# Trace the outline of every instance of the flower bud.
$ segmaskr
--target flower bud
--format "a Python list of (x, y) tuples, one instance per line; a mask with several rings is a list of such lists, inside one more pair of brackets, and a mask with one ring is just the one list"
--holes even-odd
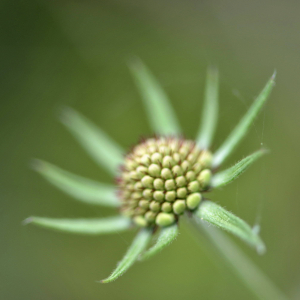
[(170, 169), (166, 168), (163, 168), (161, 172), (161, 177), (164, 179), (171, 179), (172, 177), (172, 171), (171, 173)]
[(177, 197), (180, 198), (185, 198), (187, 195), (187, 189), (184, 187), (180, 188), (178, 188), (177, 191)]
[(158, 202), (154, 201), (153, 200), (150, 204), (150, 207), (151, 211), (156, 212), (158, 212), (159, 211), (161, 206), (160, 205)]
[(136, 169), (137, 177), (138, 175), (139, 179), (143, 178), (147, 173), (148, 169), (144, 166), (138, 166)]
[(177, 177), (178, 176), (184, 175), (183, 174), (182, 168), (178, 165), (175, 165), (172, 169), (173, 175)]
[(137, 216), (135, 216), (134, 219), (133, 219), (136, 224), (137, 225), (141, 227), (145, 227), (147, 226), (147, 222), (145, 218), (143, 216), (139, 215)]
[(177, 187), (181, 187), (186, 186), (186, 180), (184, 176), (180, 176), (175, 179)]
[(162, 164), (164, 168), (172, 168), (172, 165), (173, 167), (175, 163), (172, 157), (170, 156), (166, 156), (163, 158), (163, 162)]
[(190, 182), (188, 185), (188, 190), (193, 193), (199, 191), (200, 189), (200, 185), (198, 181), (197, 180)]
[(143, 193), (143, 197), (147, 199), (152, 199), (153, 195), (153, 191), (150, 189), (144, 189)]
[(200, 157), (199, 160), (199, 161), (203, 167), (204, 168), (210, 168), (212, 163), (212, 156), (211, 152), (205, 150), (205, 151), (202, 152)]
[(192, 193), (194, 194), (190, 194), (187, 198), (186, 203), (187, 203), (187, 207), (192, 210), (196, 208), (199, 205), (202, 198), (201, 194), (199, 193)]
[(156, 178), (153, 183), (154, 188), (157, 190), (163, 190), (164, 188), (164, 180), (160, 179), (161, 178)]
[(194, 171), (188, 171), (185, 176), (187, 180), (188, 181), (192, 181), (196, 179), (196, 176)]
[(149, 207), (149, 201), (148, 201), (144, 199), (143, 199), (139, 201), (139, 206), (145, 209), (148, 209)]
[(175, 218), (173, 214), (165, 213), (162, 212), (158, 214), (156, 218), (156, 223), (158, 226), (165, 227), (171, 225), (175, 222)]
[(154, 179), (151, 177), (146, 175), (146, 176), (143, 177), (141, 181), (142, 185), (146, 188), (151, 188), (153, 187), (153, 183)]
[(185, 210), (193, 210), (198, 207), (201, 200), (201, 192), (206, 190), (209, 186), (211, 175), (211, 171), (209, 166), (211, 162), (211, 156), (210, 152), (199, 149), (192, 141), (168, 137), (158, 137), (146, 140), (142, 143), (134, 147), (131, 153), (129, 153), (125, 159), (125, 165), (121, 170), (118, 182), (119, 186), (119, 194), (121, 198), (121, 206), (120, 210), (122, 214), (131, 218), (137, 226), (143, 227), (158, 226), (168, 226), (174, 223)]
[(150, 223), (154, 222), (156, 217), (156, 213), (155, 213), (151, 211), (147, 211), (145, 214), (145, 219)]
[(172, 179), (167, 180), (165, 182), (165, 186), (166, 190), (174, 190), (176, 186), (175, 183), (176, 182)]
[(173, 210), (175, 214), (181, 214), (185, 211), (186, 207), (185, 200), (176, 200), (173, 205)]
[(184, 160), (181, 165), (181, 167), (184, 173), (188, 171), (189, 170), (191, 165), (190, 164), (187, 160)]
[(156, 152), (155, 153), (151, 155), (152, 164), (153, 163), (157, 164), (161, 163), (162, 159), (162, 155), (160, 153)]
[(171, 203), (167, 202), (164, 202), (162, 205), (161, 209), (163, 210), (161, 211), (168, 213), (172, 211), (172, 207)]
[(140, 159), (140, 163), (144, 165), (145, 166), (149, 166), (151, 163), (151, 159), (149, 155), (147, 154), (143, 155)]
[(199, 182), (202, 188), (205, 189), (209, 186), (211, 180), (212, 174), (210, 170), (208, 169), (206, 169), (202, 171), (201, 172), (197, 179), (198, 179)]
[(166, 200), (170, 202), (174, 201), (176, 198), (176, 192), (174, 191), (168, 191), (167, 193), (166, 191), (165, 198)]
[(157, 201), (162, 202), (164, 199), (164, 193), (161, 191), (154, 191), (153, 196), (153, 198)]
[(154, 177), (159, 177), (160, 175), (161, 169), (159, 165), (155, 164), (152, 164), (148, 167), (148, 171), (149, 175), (153, 176)]

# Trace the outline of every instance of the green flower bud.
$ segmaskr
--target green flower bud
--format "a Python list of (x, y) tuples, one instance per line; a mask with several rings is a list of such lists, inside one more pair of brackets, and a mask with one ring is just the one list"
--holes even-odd
[(182, 161), (183, 160), (184, 160), (188, 154), (189, 153), (189, 149), (185, 147), (182, 147), (179, 151), (179, 153)]
[(148, 149), (148, 151), (151, 155), (157, 152), (157, 147), (155, 146), (150, 146)]
[(124, 198), (128, 198), (131, 194), (132, 193), (128, 190), (124, 190), (122, 194), (122, 195)]
[(142, 209), (143, 208), (147, 210), (149, 207), (149, 201), (144, 199), (143, 199), (139, 201), (139, 205)]
[(161, 169), (159, 165), (155, 164), (151, 164), (148, 168), (148, 171), (149, 175), (156, 177), (159, 177), (160, 175)]
[(202, 197), (200, 193), (192, 193), (194, 194), (190, 194), (187, 198), (186, 203), (188, 208), (192, 210), (196, 208), (197, 208), (201, 201)]
[(133, 207), (137, 207), (136, 206), (138, 202), (137, 200), (132, 199), (128, 201), (128, 204)]
[(153, 183), (154, 188), (158, 190), (163, 190), (164, 188), (164, 180), (160, 179), (161, 178), (156, 178)]
[(132, 193), (132, 198), (135, 199), (140, 199), (142, 197), (142, 193), (140, 192), (136, 192)]
[(165, 182), (165, 186), (166, 190), (174, 190), (176, 186), (175, 183), (176, 182), (172, 179), (167, 180)]
[(139, 207), (137, 207), (134, 209), (135, 215), (143, 215), (146, 211), (147, 210), (143, 208), (138, 206)]
[(200, 175), (197, 177), (199, 178), (197, 178), (200, 183), (201, 187), (205, 189), (209, 186), (211, 179), (212, 175), (211, 170), (207, 169), (206, 169), (202, 171), (201, 171)]
[(151, 164), (151, 160), (150, 155), (146, 154), (142, 156), (140, 160), (140, 163), (146, 166), (147, 167)]
[(180, 198), (185, 198), (187, 195), (187, 189), (184, 187), (180, 188), (178, 188), (177, 191), (177, 197)]
[(153, 183), (154, 179), (151, 177), (146, 175), (146, 176), (143, 177), (141, 181), (142, 185), (146, 188), (151, 188), (153, 187)]
[(134, 219), (133, 219), (136, 224), (137, 225), (141, 227), (146, 227), (148, 224), (147, 220), (142, 216), (138, 215), (140, 216), (135, 216)]
[(136, 172), (139, 177), (140, 178), (141, 178), (146, 175), (148, 170), (147, 167), (143, 166), (139, 166), (136, 168)]
[(202, 166), (201, 163), (198, 162), (194, 164), (192, 168), (195, 173), (196, 174), (197, 174), (202, 170)]
[(131, 177), (130, 178), (130, 173), (123, 173), (122, 176), (123, 181), (126, 182), (130, 181)]
[(181, 187), (186, 186), (186, 178), (184, 176), (180, 176), (175, 179), (177, 187)]
[(153, 163), (158, 164), (162, 162), (162, 154), (157, 152), (155, 152), (155, 153), (151, 155), (151, 159)]
[(147, 153), (146, 152), (147, 150), (143, 147), (138, 149), (137, 149), (136, 153), (138, 156), (142, 156)]
[(185, 200), (176, 200), (173, 205), (173, 209), (174, 213), (180, 215), (178, 214), (182, 214), (185, 211), (186, 207), (186, 205)]
[(175, 162), (175, 163), (179, 163), (181, 161), (181, 157), (180, 157), (179, 153), (175, 153), (173, 154), (173, 158)]
[(163, 210), (161, 211), (168, 213), (172, 211), (172, 207), (171, 203), (167, 202), (164, 202), (162, 205), (161, 209)]
[(162, 164), (164, 168), (172, 168), (172, 165), (173, 167), (175, 163), (172, 157), (170, 156), (166, 156), (163, 158), (163, 162)]
[(134, 184), (128, 184), (127, 186), (126, 184), (126, 189), (130, 191), (134, 191), (135, 189), (134, 188)]
[(159, 211), (161, 206), (160, 203), (159, 203), (155, 201), (151, 201), (150, 206), (151, 211), (156, 212), (158, 212)]
[(149, 138), (147, 141), (148, 145), (151, 146), (155, 146), (156, 144), (156, 140), (153, 138)]
[(173, 153), (176, 152), (174, 153), (178, 152), (179, 146), (179, 145), (178, 141), (174, 140), (172, 140), (169, 145), (169, 147)]
[(196, 192), (198, 192), (200, 190), (200, 186), (199, 182), (195, 180), (195, 181), (190, 182), (188, 185), (188, 190), (193, 193)]
[(184, 175), (183, 174), (182, 168), (178, 165), (174, 166), (172, 169), (173, 175), (177, 177), (178, 176)]
[(170, 151), (169, 147), (164, 146), (160, 146), (159, 149), (160, 153), (162, 153), (163, 155), (167, 155), (171, 152)]
[(187, 180), (187, 181), (191, 181), (195, 180), (196, 176), (194, 171), (188, 171), (185, 176)]
[(162, 202), (164, 199), (164, 193), (161, 191), (154, 191), (153, 196), (154, 199), (160, 202)]
[(158, 214), (156, 218), (156, 223), (158, 226), (165, 227), (171, 225), (175, 222), (175, 216), (172, 214), (162, 212)]
[(212, 156), (211, 152), (207, 151), (203, 151), (201, 154), (200, 158), (199, 156), (199, 161), (203, 167), (204, 168), (210, 168), (212, 163)]
[(190, 163), (186, 160), (184, 160), (181, 165), (181, 167), (184, 173), (188, 171), (190, 168)]
[(149, 223), (153, 223), (155, 220), (157, 214), (156, 213), (151, 211), (147, 211), (145, 214), (145, 218)]
[(141, 182), (139, 181), (135, 183), (134, 188), (135, 190), (139, 191), (143, 189), (143, 186)]
[(176, 198), (176, 192), (174, 191), (168, 191), (165, 195), (166, 202), (167, 201), (171, 202), (174, 201)]
[(134, 170), (138, 165), (138, 164), (135, 160), (131, 159), (128, 159), (127, 161), (126, 159), (125, 166), (128, 170)]
[(134, 179), (135, 180), (140, 179), (139, 176), (136, 171), (131, 171), (130, 174), (130, 178)]
[(153, 191), (150, 189), (144, 189), (143, 193), (143, 197), (147, 199), (152, 199), (153, 195)]
[(171, 173), (170, 169), (166, 168), (163, 168), (161, 172), (161, 177), (164, 179), (171, 179), (172, 177), (172, 171)]
[(187, 158), (188, 161), (193, 164), (197, 159), (197, 154), (195, 153), (190, 153)]

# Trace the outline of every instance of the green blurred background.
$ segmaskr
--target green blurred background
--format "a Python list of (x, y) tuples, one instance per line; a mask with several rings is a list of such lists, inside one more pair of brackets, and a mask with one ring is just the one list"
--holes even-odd
[(30, 160), (35, 157), (47, 160), (75, 173), (104, 182), (111, 182), (111, 177), (91, 160), (56, 119), (61, 105), (68, 105), (80, 111), (100, 126), (124, 147), (131, 147), (141, 135), (152, 134), (141, 102), (127, 67), (127, 61), (136, 54), (148, 65), (168, 93), (187, 137), (194, 137), (197, 132), (202, 103), (206, 67), (211, 64), (218, 65), (221, 75), (221, 102), (219, 126), (213, 149), (217, 148), (249, 106), (276, 68), (278, 74), (277, 84), (269, 101), (248, 136), (227, 163), (227, 166), (264, 145), (272, 151), (238, 180), (222, 190), (213, 192), (210, 197), (252, 224), (260, 223), (262, 230), (261, 234), (269, 249), (265, 256), (260, 256), (235, 239), (238, 244), (275, 283), (293, 299), (300, 299), (299, 179), (300, 121), (299, 83), (300, 57), (300, 3), (296, 1), (234, 1), (159, 0), (61, 1), (15, 0), (0, 2), (0, 58), (1, 62), (0, 157), (0, 298), (5, 300), (20, 299), (25, 300), (70, 299), (74, 300), (119, 299), (255, 299), (238, 278), (205, 247), (198, 244), (183, 223), (178, 240), (150, 261), (136, 264), (127, 274), (112, 284), (102, 285), (96, 282), (111, 272), (134, 236), (134, 232), (96, 237), (84, 237), (53, 232), (30, 226), (21, 226), (22, 220), (31, 215), (55, 217), (95, 217), (113, 214), (113, 210), (80, 204), (52, 187), (29, 168)]

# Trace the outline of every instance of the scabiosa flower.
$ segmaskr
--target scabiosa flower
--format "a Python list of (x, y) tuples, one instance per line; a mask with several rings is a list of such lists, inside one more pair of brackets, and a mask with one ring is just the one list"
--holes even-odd
[[(229, 232), (237, 236), (261, 252), (266, 248), (257, 233), (244, 221), (213, 202), (206, 199), (205, 194), (213, 189), (226, 185), (235, 179), (266, 152), (263, 148), (246, 157), (233, 166), (223, 171), (218, 171), (220, 166), (233, 151), (245, 135), (268, 97), (274, 85), (275, 73), (271, 78), (245, 115), (218, 150), (213, 153), (209, 150), (216, 127), (218, 111), (218, 71), (213, 68), (208, 69), (204, 101), (204, 105), (199, 132), (194, 141), (183, 138), (178, 122), (165, 94), (153, 76), (140, 61), (136, 61), (130, 68), (140, 91), (155, 135), (143, 140), (125, 155), (123, 150), (102, 131), (85, 118), (70, 108), (63, 110), (62, 121), (88, 153), (102, 166), (112, 173), (116, 180), (116, 186), (99, 183), (76, 175), (40, 160), (35, 160), (34, 167), (45, 179), (66, 193), (77, 199), (91, 204), (118, 207), (119, 216), (96, 219), (59, 219), (36, 217), (27, 218), (26, 222), (61, 231), (85, 234), (100, 234), (111, 233), (138, 227), (138, 233), (125, 255), (111, 275), (101, 282), (110, 282), (118, 278), (138, 259), (142, 260), (151, 257), (172, 242), (178, 234), (178, 225), (183, 215), (194, 218), (200, 226), (203, 220)], [(158, 231), (158, 237), (155, 243), (147, 250), (153, 234)]]

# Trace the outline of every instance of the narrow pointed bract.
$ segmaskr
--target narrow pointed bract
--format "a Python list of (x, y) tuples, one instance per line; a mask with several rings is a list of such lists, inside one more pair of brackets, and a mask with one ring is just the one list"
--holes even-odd
[(217, 167), (224, 162), (227, 157), (231, 154), (238, 144), (247, 133), (250, 127), (253, 123), (256, 117), (260, 111), (264, 104), (268, 98), (275, 84), (275, 77), (276, 73), (275, 72), (262, 91), (258, 96), (246, 114), (241, 120), (218, 150), (215, 152), (213, 160), (213, 167)]
[(132, 225), (130, 219), (120, 216), (103, 218), (95, 219), (64, 219), (52, 218), (34, 217), (35, 216), (27, 218), (24, 222), (24, 224), (32, 224), (51, 229), (71, 233), (91, 235), (106, 234), (115, 233), (129, 229)]
[(160, 232), (159, 236), (155, 244), (148, 250), (140, 256), (139, 260), (144, 260), (148, 259), (162, 250), (167, 246), (174, 240), (175, 240), (178, 234), (178, 226), (179, 225), (175, 224), (164, 228), (162, 228)]
[(228, 264), (233, 270), (240, 278), (245, 285), (258, 299), (265, 300), (290, 300), (262, 271), (245, 255), (233, 241), (221, 231), (210, 226), (202, 226), (202, 228), (216, 248), (217, 248), (219, 253), (228, 263)]
[(111, 275), (107, 278), (103, 280), (100, 281), (103, 283), (107, 283), (115, 280), (122, 275), (132, 266), (139, 256), (146, 248), (151, 238), (152, 234), (152, 229), (146, 228), (145, 229), (141, 229), (133, 241), (122, 260), (119, 262), (116, 268)]
[(130, 64), (130, 69), (134, 77), (136, 84), (140, 91), (152, 128), (155, 134), (168, 135), (178, 135), (181, 131), (176, 117), (172, 107), (167, 96), (160, 85), (155, 78), (143, 63), (139, 60), (135, 59), (133, 63)]
[(113, 185), (103, 184), (74, 174), (64, 170), (54, 165), (44, 161), (35, 159), (32, 165), (34, 169), (42, 175), (45, 179), (58, 188), (67, 194), (83, 202), (91, 204), (107, 206), (115, 207), (119, 206), (119, 201), (116, 193), (116, 189)]
[(195, 211), (196, 220), (203, 220), (210, 223), (215, 226), (216, 226), (233, 234), (257, 249), (257, 252), (261, 254), (265, 252), (265, 246), (260, 238), (251, 228), (246, 222), (241, 219), (230, 212), (229, 212), (220, 206), (210, 201), (206, 200), (201, 204), (196, 212)]
[(211, 184), (211, 188), (215, 188), (227, 185), (228, 184), (238, 178), (242, 173), (246, 171), (247, 168), (259, 158), (263, 155), (267, 153), (267, 150), (263, 149), (261, 149), (250, 155), (246, 157), (237, 163), (233, 166), (225, 170), (215, 174), (212, 179)]
[(123, 161), (123, 152), (122, 148), (118, 145), (105, 133), (101, 129), (96, 127), (94, 124), (74, 110), (70, 108), (64, 108), (61, 115), (61, 120), (64, 125), (68, 128), (78, 141), (85, 149), (100, 165), (104, 167), (115, 176), (118, 171), (118, 167)]
[(204, 103), (199, 131), (196, 141), (198, 146), (203, 149), (207, 149), (210, 147), (215, 131), (217, 123), (218, 117), (218, 100), (219, 78), (218, 71), (216, 68), (210, 67), (207, 72), (206, 86), (205, 88)]

